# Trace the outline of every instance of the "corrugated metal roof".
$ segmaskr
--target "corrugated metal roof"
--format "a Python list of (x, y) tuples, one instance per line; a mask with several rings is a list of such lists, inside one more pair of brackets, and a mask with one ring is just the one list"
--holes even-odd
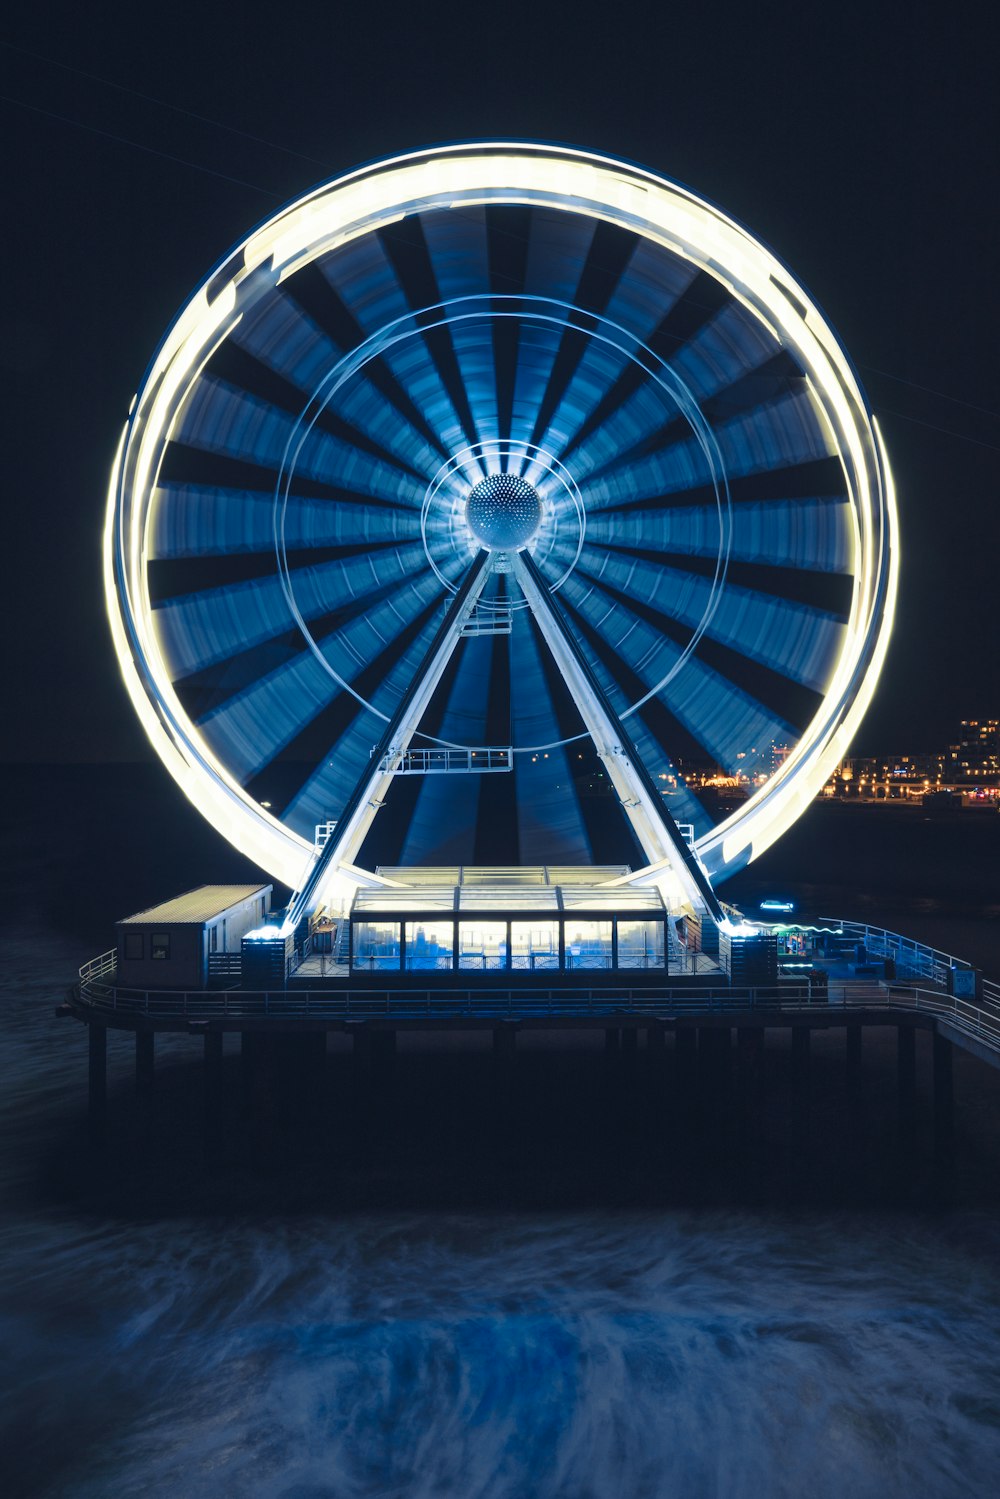
[(268, 884), (220, 884), (201, 886), (157, 905), (121, 919), (116, 925), (161, 923), (170, 925), (187, 924), (200, 925), (222, 914), (230, 908), (273, 888)]

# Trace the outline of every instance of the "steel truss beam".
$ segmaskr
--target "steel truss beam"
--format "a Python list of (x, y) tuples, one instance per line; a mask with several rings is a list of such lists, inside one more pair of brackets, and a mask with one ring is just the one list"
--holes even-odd
[(430, 702), (489, 575), (491, 554), (484, 550), (477, 555), (453, 599), (421, 663), (336, 824), (335, 832), (329, 837), (289, 903), (284, 924), (293, 927), (322, 902), (326, 889), (340, 877), (352, 878), (346, 867), (353, 865), (387, 789)]
[(687, 844), (639, 756), (627, 732), (607, 698), (532, 559), (524, 552), (511, 554), (511, 568), (591, 736), (630, 823), (652, 869), (640, 871), (653, 884), (657, 873), (673, 872), (695, 911), (706, 911), (717, 921), (724, 921), (724, 913), (694, 850)]

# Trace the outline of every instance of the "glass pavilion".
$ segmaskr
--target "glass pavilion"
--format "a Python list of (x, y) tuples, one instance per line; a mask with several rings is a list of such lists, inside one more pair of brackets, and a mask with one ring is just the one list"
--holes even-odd
[(604, 970), (665, 972), (668, 914), (657, 889), (620, 886), (609, 882), (628, 873), (626, 866), (473, 868), (379, 869), (379, 875), (393, 883), (356, 893), (350, 917), (350, 966), (352, 972), (430, 972), (563, 973)]

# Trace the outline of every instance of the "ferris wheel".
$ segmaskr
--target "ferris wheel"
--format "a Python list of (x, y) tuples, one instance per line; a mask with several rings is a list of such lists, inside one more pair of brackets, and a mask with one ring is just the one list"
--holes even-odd
[[(652, 879), (674, 868), (684, 889), (714, 885), (758, 855), (807, 807), (841, 757), (871, 697), (886, 649), (896, 587), (895, 511), (889, 468), (877, 425), (838, 338), (785, 266), (741, 226), (685, 188), (617, 159), (524, 142), (433, 149), (386, 160), (319, 187), (265, 222), (223, 260), (175, 319), (134, 398), (115, 461), (106, 515), (105, 580), (116, 649), (135, 708), (165, 765), (200, 811), (253, 861), (295, 888), (325, 839), (324, 867), (361, 877), (365, 840), (384, 801), (399, 864), (600, 863), (592, 747)], [(690, 773), (708, 763), (742, 785), (744, 800), (720, 814)]]

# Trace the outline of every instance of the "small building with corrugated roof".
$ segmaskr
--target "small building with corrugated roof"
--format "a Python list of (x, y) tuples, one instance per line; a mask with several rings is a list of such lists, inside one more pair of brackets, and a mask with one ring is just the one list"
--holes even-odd
[(238, 971), (242, 937), (266, 920), (273, 888), (272, 884), (214, 884), (201, 886), (116, 922), (118, 983), (122, 986), (140, 988), (201, 989), (208, 987), (210, 976), (223, 976), (227, 955), (233, 955), (232, 966)]

